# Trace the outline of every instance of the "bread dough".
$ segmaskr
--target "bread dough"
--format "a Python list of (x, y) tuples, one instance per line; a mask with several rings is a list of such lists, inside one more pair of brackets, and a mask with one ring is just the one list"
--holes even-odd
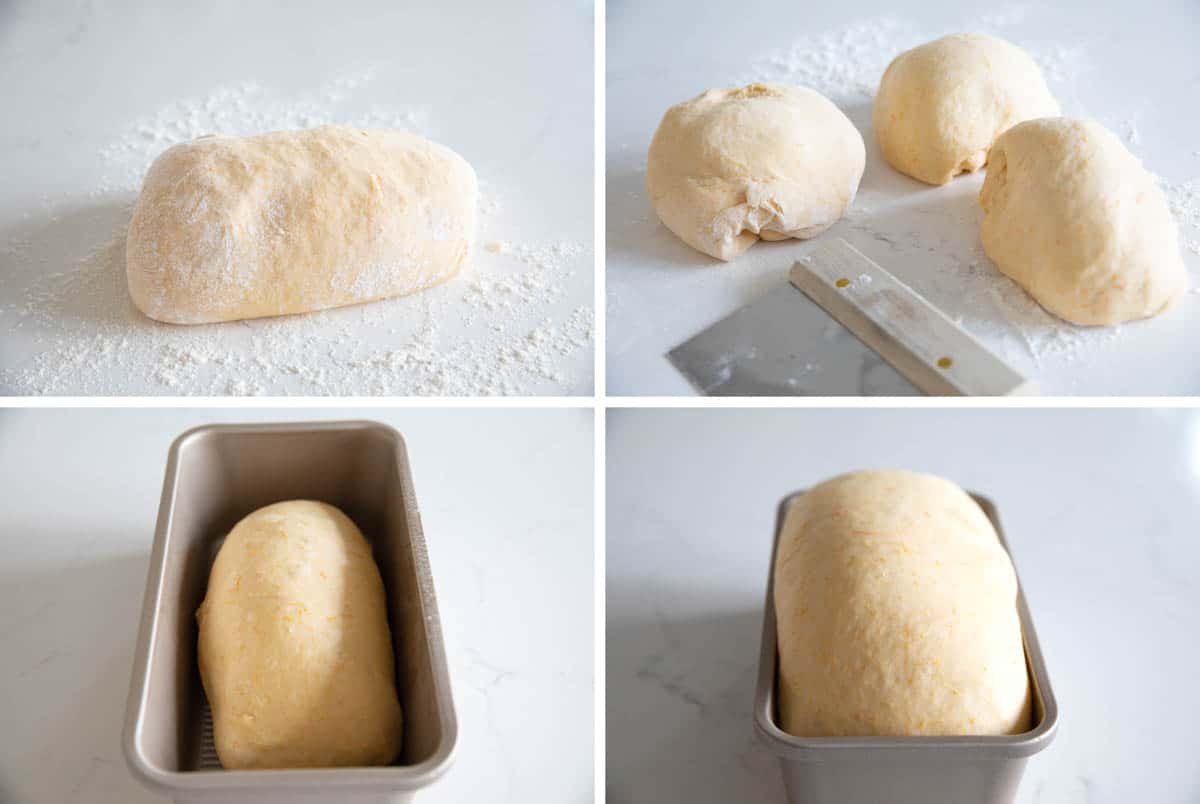
[(133, 214), (127, 238), (127, 281), (133, 301), (148, 317), (169, 323), (196, 324), (307, 312), (413, 293), (453, 277), (467, 259), (476, 224), (477, 182), (472, 168), (452, 150), (402, 131), (327, 126), (308, 130), (275, 132), (248, 137), (209, 136), (170, 148), (152, 163)]
[(196, 614), (199, 630), (198, 658), (202, 680), (213, 714), (215, 746), (222, 765), (228, 769), (387, 765), (395, 759), (401, 745), (402, 719), (394, 681), (394, 659), (381, 578), (368, 543), (350, 518), (333, 506), (312, 501), (287, 501), (261, 508), (240, 521), (227, 536), (212, 567), (205, 599)]
[(949, 481), (928, 475), (897, 471), (865, 471), (839, 476), (817, 486), (794, 501), (787, 514), (777, 549), (774, 582), (779, 661), (779, 710), (783, 730), (798, 736), (1002, 735), (1024, 732), (1030, 727), (1031, 696), (1016, 601), (1017, 587), (1014, 569), (987, 516), (965, 492)]
[(1095, 122), (1057, 118), (1030, 121), (1012, 128), (996, 141), (980, 198), (984, 213), (980, 235), (987, 255), (1047, 310), (1069, 321), (1086, 325), (1109, 325), (1156, 315), (1164, 310), (1187, 289), (1187, 277), (1180, 250), (1177, 229), (1164, 195), (1151, 176), (1114, 134)]
[(997, 136), (1020, 121), (1059, 114), (1059, 108), (1035, 63), (1023, 50), (1001, 39), (984, 34), (970, 33), (946, 36), (900, 54), (889, 65), (882, 78), (873, 108), (873, 127), (886, 160), (897, 170), (929, 184), (942, 185), (960, 173), (976, 171), (986, 163), (988, 149)]
[(646, 186), (649, 197), (662, 223), (691, 247), (724, 261), (737, 258), (759, 239), (813, 238), (840, 218), (853, 199), (864, 169), (866, 151), (860, 134), (846, 116), (830, 101), (808, 88), (775, 84), (753, 84), (739, 88), (711, 90), (668, 109), (652, 141), (648, 156)]

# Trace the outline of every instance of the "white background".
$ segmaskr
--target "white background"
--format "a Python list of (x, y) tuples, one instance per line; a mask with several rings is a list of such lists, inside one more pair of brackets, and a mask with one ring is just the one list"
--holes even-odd
[(1049, 748), (1029, 761), (1018, 802), (1120, 804), (1136, 801), (1182, 804), (1200, 796), (1194, 734), (1200, 708), (1196, 692), (1200, 623), (1200, 412), (1178, 410), (805, 410), (618, 410), (609, 414), (607, 463), (607, 791), (611, 802), (784, 802), (778, 764), (753, 738), (751, 712), (760, 641), (761, 617), (777, 505), (785, 495), (844, 471), (872, 467), (916, 469), (946, 476), (996, 502), (1038, 634), (1060, 710), (1059, 734)]
[[(514, 340), (549, 318), (561, 327), (575, 309), (593, 306), (593, 10), (590, 2), (451, 0), (421, 3), (351, 0), (334, 3), (228, 0), (198, 2), (22, 2), (0, 3), (0, 369), (27, 371), (49, 354), (47, 374), (34, 387), (61, 394), (225, 394), (223, 382), (213, 389), (214, 362), (189, 374), (153, 355), (112, 356), (88, 344), (98, 303), (128, 306), (124, 330), (174, 346), (183, 337), (179, 329), (144, 322), (119, 291), (96, 297), (76, 288), (43, 324), (22, 317), (31, 291), (62, 271), (79, 272), (78, 263), (124, 225), (148, 160), (172, 143), (150, 139), (161, 128), (174, 140), (206, 133), (254, 133), (263, 126), (297, 128), (329, 122), (411, 128), (463, 154), (479, 175), (485, 200), (498, 203), (481, 221), (480, 246), (496, 240), (538, 249), (565, 242), (580, 248), (555, 280), (561, 296), (548, 303), (519, 302), (511, 315), (485, 315), (459, 301), (475, 275), (503, 276), (529, 267), (480, 247), (464, 275), (445, 286), (404, 299), (280, 320), (292, 337), (315, 336), (322, 347), (341, 334), (343, 355), (357, 344), (356, 356), (403, 347), (434, 299), (442, 351), (498, 337), (487, 325), (502, 324)], [(530, 394), (591, 394), (593, 357), (590, 344), (552, 361), (561, 378), (521, 377), (518, 391)], [(249, 354), (264, 324), (232, 324), (187, 329), (212, 353)], [(262, 393), (330, 394), (298, 373), (258, 370), (251, 364), (240, 377)], [(354, 376), (333, 395), (407, 394), (404, 376), (379, 389)], [(81, 350), (113, 367), (100, 379), (68, 359)], [(287, 360), (303, 369), (325, 367), (323, 347)], [(123, 252), (103, 267), (123, 284)], [(184, 377), (177, 387), (159, 380), (162, 370)], [(27, 386), (15, 380), (0, 393), (21, 393)], [(387, 326), (366, 326), (369, 316), (386, 316)], [(59, 349), (64, 331), (77, 350)], [(460, 319), (471, 315), (484, 321), (473, 327)], [(243, 97), (246, 81), (261, 88)]]
[(394, 425), (406, 439), (435, 583), (459, 721), (458, 754), (447, 774), (418, 798), (422, 801), (592, 802), (593, 702), (593, 413), (589, 410), (324, 410), (86, 410), (0, 411), (0, 535), (0, 721), (0, 801), (39, 804), (166, 801), (138, 784), (126, 767), (120, 744), (133, 654), (168, 447), (176, 435), (191, 427), (209, 422), (368, 418)]
[[(839, 71), (868, 61), (871, 92), (893, 52), (880, 52), (902, 41), (905, 48), (953, 31), (982, 30), (1025, 46), (1042, 64), (1065, 115), (1093, 117), (1116, 132), (1153, 172), (1175, 183), (1193, 181), (1194, 204), (1200, 196), (1200, 117), (1195, 100), (1200, 92), (1200, 6), (1188, 0), (1146, 0), (1135, 4), (1076, 0), (1052, 3), (939, 0), (898, 4), (884, 0), (784, 3), (773, 0), (745, 0), (734, 5), (710, 0), (615, 1), (607, 3), (607, 382), (610, 395), (692, 394), (690, 387), (663, 357), (669, 349), (772, 288), (784, 286), (787, 268), (818, 241), (757, 244), (739, 260), (725, 265), (689, 248), (660, 225), (644, 193), (645, 155), (652, 135), (667, 108), (711, 88), (788, 74), (755, 65), (799, 43), (794, 59), (836, 86)], [(825, 235), (845, 238), (919, 292), (1040, 384), (1045, 395), (1193, 395), (1200, 392), (1200, 296), (1191, 293), (1163, 317), (1113, 330), (1084, 330), (1047, 316), (995, 270), (978, 243), (980, 174), (935, 189), (898, 174), (883, 160), (870, 125), (870, 99), (865, 95), (835, 99), (863, 134), (867, 149), (867, 169), (850, 214)], [(1200, 255), (1184, 248), (1193, 286), (1200, 285)], [(874, 39), (847, 31), (857, 24), (877, 33), (886, 24), (892, 32)], [(1185, 240), (1200, 244), (1200, 227), (1181, 229)]]

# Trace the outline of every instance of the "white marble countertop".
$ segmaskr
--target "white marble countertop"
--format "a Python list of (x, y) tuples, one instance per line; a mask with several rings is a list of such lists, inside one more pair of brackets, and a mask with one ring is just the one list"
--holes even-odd
[(1127, 4), (1072, 1), (1051, 4), (937, 0), (899, 5), (881, 0), (846, 3), (807, 3), (785, 14), (775, 0), (745, 0), (735, 9), (715, 1), (657, 0), (649, 3), (609, 2), (607, 16), (607, 392), (617, 395), (674, 395), (694, 392), (663, 356), (670, 349), (770, 289), (784, 286), (790, 263), (814, 248), (814, 242), (759, 243), (735, 263), (722, 264), (687, 247), (660, 225), (644, 193), (645, 158), (650, 139), (666, 108), (710, 88), (763, 79), (806, 84), (835, 99), (863, 134), (867, 147), (867, 167), (854, 205), (828, 235), (846, 238), (1038, 382), (1044, 394), (1165, 395), (1200, 393), (1200, 354), (1192, 347), (1200, 333), (1200, 297), (1194, 291), (1162, 317), (1113, 329), (1080, 329), (1048, 316), (994, 268), (982, 251), (978, 233), (981, 175), (959, 178), (943, 189), (925, 186), (894, 171), (884, 161), (870, 126), (870, 100), (884, 67), (899, 51), (946, 33), (965, 30), (989, 31), (1026, 47), (1040, 63), (1066, 115), (1093, 117), (1115, 131), (1167, 185), (1169, 200), (1175, 203), (1193, 287), (1200, 286), (1200, 115), (1194, 102), (1200, 78), (1200, 7), (1180, 0), (1146, 0), (1132, 14)]
[[(231, 0), (152, 2), (141, 0), (40, 2), (16, 0), (0, 8), (0, 394), (147, 395), (376, 395), (591, 394), (593, 370), (593, 10), (590, 0), (564, 2), (459, 0), (425, 3), (349, 0), (334, 4)], [(481, 183), (479, 246), (459, 278), (414, 296), (303, 316), (199, 327), (170, 327), (145, 320), (129, 303), (124, 283), (124, 231), (145, 170), (155, 156), (176, 142), (211, 133), (246, 134), (327, 123), (403, 128), (455, 148), (474, 167)]]
[(213, 410), (0, 410), (0, 535), (0, 711), (0, 801), (45, 804), (166, 801), (137, 782), (123, 760), (121, 737), (134, 647), (168, 444), (189, 427), (212, 422), (364, 418), (386, 422), (401, 431), (408, 445), (447, 646), (459, 724), (458, 754), (447, 774), (416, 799), (421, 802), (591, 802), (593, 785), (593, 597), (592, 412), (584, 410), (473, 410), (217, 411)]
[(1017, 799), (1022, 804), (1143, 801), (1183, 804), (1200, 796), (1193, 734), (1200, 710), (1195, 681), (1200, 661), (1200, 540), (1200, 412), (1180, 410), (694, 410), (614, 410), (608, 419), (607, 548), (607, 791), (611, 802), (784, 802), (779, 766), (753, 736), (751, 712), (757, 667), (762, 611), (776, 508), (783, 496), (845, 470), (869, 467), (909, 468), (942, 474), (996, 502), (1037, 629), (1060, 710), (1059, 732), (1050, 747), (1030, 760)]

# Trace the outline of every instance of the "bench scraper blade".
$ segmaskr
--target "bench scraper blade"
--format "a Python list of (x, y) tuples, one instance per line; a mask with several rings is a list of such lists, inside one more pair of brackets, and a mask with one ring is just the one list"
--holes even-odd
[(840, 238), (828, 238), (808, 255), (793, 263), (786, 284), (739, 310), (671, 351), (667, 357), (700, 392), (711, 395), (903, 396), (919, 394), (997, 396), (1036, 394), (1038, 386), (902, 281)]
[(917, 396), (922, 392), (799, 290), (785, 281), (776, 289), (729, 315), (670, 351), (667, 358), (699, 392), (711, 396)]

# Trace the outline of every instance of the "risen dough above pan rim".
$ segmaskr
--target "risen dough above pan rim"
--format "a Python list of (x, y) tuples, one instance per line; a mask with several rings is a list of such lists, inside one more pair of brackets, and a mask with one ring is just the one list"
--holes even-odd
[(127, 282), (134, 304), (149, 317), (169, 323), (200, 324), (307, 312), (413, 293), (453, 277), (468, 258), (476, 224), (477, 182), (472, 168), (452, 150), (403, 131), (327, 126), (315, 129), (273, 132), (249, 137), (205, 137), (167, 149), (151, 166), (135, 208), (127, 237)]
[(836, 477), (811, 489), (793, 503), (786, 516), (777, 551), (774, 579), (779, 661), (779, 712), (783, 730), (799, 736), (897, 736), (998, 735), (1022, 733), (1030, 727), (1031, 697), (1016, 601), (1017, 587), (1014, 569), (987, 516), (965, 492), (949, 481), (928, 475), (896, 471), (863, 471)]
[(205, 598), (196, 615), (199, 628), (198, 656), (202, 680), (213, 715), (215, 748), (226, 769), (322, 767), (384, 765), (393, 762), (401, 746), (402, 719), (394, 681), (394, 660), (382, 581), (368, 542), (350, 519), (334, 506), (312, 501), (288, 501), (261, 508), (240, 521), (227, 536), (212, 567)]

